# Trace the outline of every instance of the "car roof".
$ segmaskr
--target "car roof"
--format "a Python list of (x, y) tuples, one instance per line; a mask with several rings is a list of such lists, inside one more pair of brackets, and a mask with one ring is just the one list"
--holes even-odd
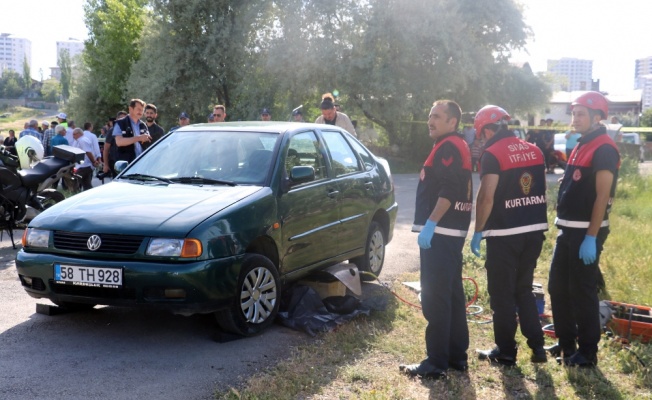
[(255, 132), (282, 133), (290, 131), (313, 129), (334, 129), (344, 131), (336, 126), (330, 125), (309, 123), (274, 121), (265, 122), (261, 121), (239, 121), (237, 122), (211, 123), (202, 123), (185, 126), (178, 129), (178, 131), (228, 131)]

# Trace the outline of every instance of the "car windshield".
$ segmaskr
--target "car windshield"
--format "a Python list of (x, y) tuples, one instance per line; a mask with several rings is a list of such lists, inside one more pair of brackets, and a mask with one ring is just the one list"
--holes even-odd
[(250, 184), (263, 185), (272, 165), (272, 157), (276, 141), (280, 135), (274, 133), (219, 131), (176, 131), (163, 140), (130, 166), (121, 177), (127, 179), (131, 177), (139, 178), (143, 177), (158, 178), (154, 181), (169, 181), (184, 184), (219, 185)]

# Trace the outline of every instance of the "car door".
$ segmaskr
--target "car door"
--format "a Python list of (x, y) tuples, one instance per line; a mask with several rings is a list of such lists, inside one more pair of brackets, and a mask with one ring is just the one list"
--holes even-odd
[(339, 212), (338, 208), (339, 192), (337, 183), (329, 179), (324, 149), (314, 131), (299, 132), (291, 136), (284, 155), (285, 159), (286, 176), (289, 177), (293, 166), (312, 166), (315, 171), (315, 180), (291, 186), (288, 192), (281, 195), (279, 199), (279, 219), (282, 223), (282, 245), (281, 254), (283, 273), (289, 273), (334, 257), (338, 254)]
[(321, 132), (328, 152), (334, 181), (336, 182), (340, 193), (339, 210), (341, 224), (340, 231), (339, 250), (342, 254), (352, 252), (363, 247), (365, 243), (368, 229), (375, 207), (374, 185), (371, 170), (366, 168), (341, 132), (337, 130), (322, 130)]

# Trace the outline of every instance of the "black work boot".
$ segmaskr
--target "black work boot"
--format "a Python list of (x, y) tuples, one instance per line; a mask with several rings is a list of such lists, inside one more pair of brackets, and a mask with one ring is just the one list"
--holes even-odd
[(564, 365), (570, 367), (576, 367), (591, 368), (597, 366), (597, 355), (593, 355), (589, 356), (583, 354), (578, 351), (570, 357), (563, 359)]
[(532, 349), (531, 362), (536, 363), (543, 363), (547, 362), (547, 356), (546, 351), (543, 347), (539, 347), (535, 349)]
[(497, 363), (506, 366), (514, 366), (516, 362), (516, 353), (514, 356), (503, 354), (497, 346), (493, 350), (482, 350), (476, 349), (476, 353), (478, 353), (478, 359), (483, 360), (487, 359), (494, 363)]
[(436, 380), (441, 379), (445, 379), (447, 376), (445, 371), (438, 368), (426, 361), (424, 361), (419, 364), (399, 365), (399, 370), (405, 373), (410, 376), (416, 377), (427, 378)]

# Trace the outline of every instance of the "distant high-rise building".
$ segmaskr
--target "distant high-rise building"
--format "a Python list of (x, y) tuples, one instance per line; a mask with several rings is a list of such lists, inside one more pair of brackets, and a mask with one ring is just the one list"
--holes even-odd
[(59, 67), (60, 59), (62, 50), (67, 50), (71, 61), (74, 66), (77, 57), (83, 52), (84, 48), (84, 43), (81, 41), (70, 37), (68, 41), (56, 41), (57, 51), (57, 67), (50, 67), (51, 73), (51, 77), (60, 81), (61, 77), (61, 71)]
[(652, 74), (647, 74), (645, 75), (640, 75), (637, 79), (637, 84), (640, 86), (636, 89), (642, 89), (642, 111), (652, 108)]
[(592, 75), (592, 60), (585, 60), (574, 58), (562, 58), (558, 60), (547, 60), (547, 71), (555, 76), (555, 81), (553, 84), (553, 91), (582, 91), (595, 90), (595, 86)]
[(12, 70), (23, 76), (23, 64), (26, 58), (27, 64), (31, 66), (31, 40), (20, 38), (12, 38), (10, 33), (2, 33), (0, 36), (0, 74), (4, 73), (5, 70)]
[(72, 61), (77, 55), (81, 54), (84, 49), (84, 43), (81, 41), (70, 37), (68, 41), (56, 41), (57, 49), (57, 66), (59, 63), (60, 55), (62, 50), (66, 49)]
[(652, 74), (652, 56), (640, 59), (636, 59), (635, 64), (635, 81), (634, 85), (635, 89), (643, 89), (643, 83), (639, 81), (641, 77)]

